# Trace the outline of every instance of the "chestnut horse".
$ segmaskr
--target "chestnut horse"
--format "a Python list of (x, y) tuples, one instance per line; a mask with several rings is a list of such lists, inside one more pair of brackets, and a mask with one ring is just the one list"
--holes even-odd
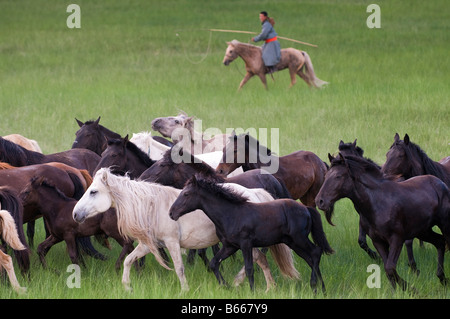
[[(244, 60), (247, 73), (245, 75), (239, 86), (239, 90), (243, 87), (246, 82), (256, 74), (260, 79), (267, 90), (266, 74), (268, 73), (268, 69), (264, 65), (262, 58), (262, 51), (260, 47), (234, 40), (230, 42), (227, 42), (228, 46), (222, 63), (227, 66), (238, 57), (240, 57)], [(310, 87), (320, 88), (329, 83), (319, 79), (315, 74), (311, 60), (308, 54), (304, 51), (297, 50), (292, 48), (281, 49), (281, 58), (279, 63), (275, 66), (275, 70), (278, 71), (288, 68), (289, 70), (291, 81), (290, 88), (296, 83), (296, 75), (303, 79)]]
[(254, 138), (247, 133), (231, 136), (229, 141), (223, 151), (223, 158), (216, 170), (219, 174), (226, 175), (242, 165), (243, 171), (259, 168), (266, 169), (276, 163), (278, 163), (278, 170), (273, 173), (274, 176), (284, 182), (293, 199), (300, 199), (302, 203), (308, 206), (315, 207), (315, 197), (318, 192), (324, 180), (327, 169), (326, 165), (318, 156), (311, 152), (307, 151), (297, 151), (288, 155), (279, 157), (273, 155), (267, 147), (260, 145), (259, 141)]

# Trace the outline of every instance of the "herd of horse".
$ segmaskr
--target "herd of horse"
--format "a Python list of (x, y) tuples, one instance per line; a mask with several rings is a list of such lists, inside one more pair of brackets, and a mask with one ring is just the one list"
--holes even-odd
[[(387, 276), (393, 287), (414, 290), (395, 270), (403, 244), (407, 247), (409, 264), (412, 270), (418, 272), (412, 248), (414, 238), (433, 244), (437, 251), (437, 276), (444, 286), (448, 281), (444, 273), (444, 254), (450, 243), (450, 157), (435, 162), (406, 134), (402, 140), (397, 133), (386, 157), (386, 162), (380, 166), (364, 156), (363, 151), (356, 143), (339, 143), (337, 156), (329, 155), (329, 165), (312, 152), (300, 150), (284, 156), (278, 156), (248, 133), (217, 137), (223, 141), (222, 148), (210, 153), (194, 153), (196, 140), (190, 147), (177, 147), (177, 142), (145, 132), (123, 137), (101, 125), (100, 118), (84, 122), (77, 120), (79, 127), (71, 149), (46, 156), (27, 139), (0, 137), (0, 228), (3, 240), (12, 249), (23, 276), (28, 276), (30, 271), (30, 255), (33, 239), (34, 220), (43, 217), (47, 238), (35, 249), (43, 268), (47, 267), (45, 256), (54, 244), (65, 241), (71, 263), (84, 264), (80, 250), (96, 258), (104, 258), (91, 243), (92, 235), (102, 245), (109, 245), (108, 238), (113, 238), (123, 248), (116, 262), (116, 270), (124, 266), (122, 280), (125, 289), (131, 290), (130, 274), (131, 266), (140, 267), (146, 254), (152, 253), (160, 265), (168, 269), (172, 263), (183, 291), (188, 289), (181, 249), (189, 249), (188, 263), (198, 253), (221, 285), (226, 283), (219, 267), (222, 261), (241, 249), (245, 264), (235, 278), (235, 285), (241, 284), (246, 275), (252, 290), (254, 286), (254, 262), (263, 270), (268, 290), (275, 284), (266, 255), (269, 250), (282, 275), (298, 280), (299, 274), (294, 265), (293, 252), (303, 259), (311, 269), (310, 286), (315, 293), (319, 287), (325, 294), (325, 286), (320, 267), (321, 255), (334, 253), (325, 233), (318, 208), (324, 212), (327, 222), (333, 225), (334, 204), (341, 198), (350, 198), (360, 219), (358, 242), (371, 258), (381, 258)], [(176, 127), (190, 127), (190, 117), (182, 114), (174, 117), (156, 118), (152, 123), (152, 128), (168, 138)], [(7, 271), (12, 287), (20, 293), (26, 290), (18, 284), (11, 258), (4, 249), (0, 253), (0, 263)], [(277, 161), (279, 170), (271, 175), (264, 171), (271, 161)], [(212, 139), (204, 140), (201, 132), (192, 132), (192, 136), (200, 136), (203, 147), (210, 147)], [(205, 253), (208, 247), (213, 247), (214, 257), (209, 261)], [(366, 236), (371, 239), (376, 251), (370, 250)], [(174, 159), (174, 154), (190, 160), (180, 162)], [(27, 222), (27, 240), (22, 226)]]

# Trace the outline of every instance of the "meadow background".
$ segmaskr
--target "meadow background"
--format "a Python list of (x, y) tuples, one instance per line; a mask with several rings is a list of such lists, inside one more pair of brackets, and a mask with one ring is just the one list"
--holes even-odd
[[(18, 133), (38, 141), (45, 154), (70, 149), (78, 127), (74, 118), (84, 121), (101, 117), (101, 124), (123, 135), (151, 130), (150, 122), (155, 117), (175, 115), (181, 110), (203, 121), (203, 128), (216, 127), (224, 132), (228, 128), (279, 128), (279, 153), (285, 155), (297, 150), (310, 150), (326, 161), (328, 153), (336, 153), (339, 141), (350, 142), (355, 141), (365, 150), (365, 154), (381, 165), (397, 131), (402, 138), (406, 132), (435, 161), (449, 155), (450, 132), (449, 91), (450, 14), (447, 1), (376, 1), (381, 9), (381, 29), (368, 29), (366, 7), (375, 1), (345, 0), (297, 1), (186, 1), (111, 1), (2, 0), (0, 6), (0, 135)], [(265, 294), (265, 282), (261, 272), (256, 270), (256, 290), (252, 294), (247, 281), (239, 288), (222, 288), (198, 259), (194, 265), (185, 265), (190, 292), (181, 293), (177, 276), (156, 264), (153, 257), (147, 257), (146, 268), (139, 274), (132, 270), (133, 294), (126, 293), (121, 286), (121, 273), (114, 272), (114, 263), (120, 251), (117, 243), (110, 252), (94, 243), (109, 259), (103, 262), (86, 257), (87, 268), (82, 270), (81, 289), (69, 289), (66, 284), (70, 261), (63, 242), (52, 248), (47, 257), (50, 270), (43, 270), (33, 252), (30, 282), (18, 275), (21, 284), (28, 287), (27, 295), (17, 296), (5, 282), (0, 287), (0, 298), (280, 298), (448, 298), (450, 293), (441, 286), (436, 276), (436, 250), (428, 244), (423, 249), (415, 245), (415, 254), (421, 274), (417, 277), (408, 271), (405, 249), (398, 263), (398, 272), (421, 292), (418, 296), (392, 290), (381, 267), (381, 289), (370, 289), (366, 286), (367, 266), (374, 263), (357, 245), (358, 218), (350, 201), (344, 199), (337, 203), (333, 227), (323, 222), (328, 238), (336, 254), (322, 257), (321, 268), (328, 294), (314, 296), (309, 287), (310, 271), (305, 262), (296, 256), (296, 264), (303, 277), (299, 283), (282, 278), (277, 268), (271, 267), (278, 287)], [(213, 33), (203, 30), (208, 28), (260, 31), (258, 13), (265, 9), (276, 21), (278, 35), (318, 44), (318, 49), (281, 40), (281, 46), (306, 50), (311, 57), (317, 76), (331, 84), (323, 90), (310, 90), (300, 78), (291, 90), (287, 71), (275, 73), (275, 82), (268, 78), (269, 89), (265, 91), (258, 78), (252, 78), (240, 93), (237, 88), (245, 72), (243, 61), (238, 59), (226, 68), (222, 63), (227, 41), (234, 39), (249, 43), (251, 36), (240, 34)], [(74, 2), (81, 7), (81, 29), (69, 29), (66, 24), (68, 5)], [(222, 267), (225, 278), (230, 282), (242, 265), (240, 252), (235, 259), (226, 260)], [(42, 242), (44, 234), (41, 230), (35, 242)], [(447, 254), (446, 271), (450, 275), (450, 263)]]

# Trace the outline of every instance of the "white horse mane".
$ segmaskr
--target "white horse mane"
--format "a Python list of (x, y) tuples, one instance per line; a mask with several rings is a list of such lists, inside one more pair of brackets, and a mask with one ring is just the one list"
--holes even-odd
[(261, 48), (252, 44), (248, 43), (244, 43), (234, 39), (230, 43), (234, 46), (239, 46), (237, 45), (245, 46), (250, 48), (254, 48), (261, 49)]
[(152, 247), (152, 252), (160, 264), (169, 269), (160, 255), (158, 249), (158, 240), (155, 232), (158, 224), (158, 212), (163, 210), (167, 213), (170, 207), (167, 203), (173, 203), (181, 191), (172, 187), (162, 185), (143, 181), (132, 180), (127, 176), (119, 176), (112, 174), (108, 168), (103, 168), (98, 171), (95, 177), (101, 176), (100, 180), (109, 190), (114, 202), (118, 221), (118, 229), (120, 234), (143, 241), (150, 247)]

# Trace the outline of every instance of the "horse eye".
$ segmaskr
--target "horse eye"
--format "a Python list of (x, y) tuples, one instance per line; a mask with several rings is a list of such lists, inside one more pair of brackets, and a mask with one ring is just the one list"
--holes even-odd
[(91, 196), (95, 195), (95, 193), (96, 195), (98, 191), (96, 190), (91, 190), (90, 193)]
[(188, 192), (184, 192), (183, 194), (184, 196), (188, 196), (189, 193)]
[(177, 120), (175, 120), (175, 124), (179, 124), (180, 122)]

